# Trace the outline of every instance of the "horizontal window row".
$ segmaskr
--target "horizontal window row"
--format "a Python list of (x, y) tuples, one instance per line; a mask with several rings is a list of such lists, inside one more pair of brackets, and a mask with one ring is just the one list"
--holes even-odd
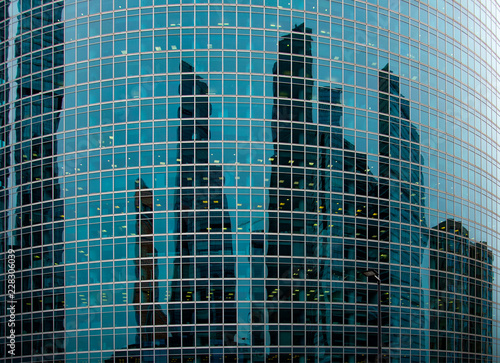
[[(321, 80), (341, 83), (344, 75), (344, 83), (377, 90), (377, 84), (373, 85), (373, 81), (377, 76), (376, 71), (365, 67), (377, 68), (377, 63), (382, 67), (389, 63), (392, 71), (401, 76), (403, 90), (405, 95), (410, 96), (409, 79), (413, 85), (416, 80), (422, 82), (424, 89), (431, 87), (430, 92), (435, 93), (434, 89), (444, 93), (446, 89), (449, 95), (454, 95), (458, 98), (462, 97), (462, 92), (468, 91), (468, 87), (484, 87), (487, 83), (483, 80), (469, 76), (474, 73), (466, 68), (454, 70), (457, 79), (453, 81), (447, 77), (414, 61), (409, 63), (392, 54), (390, 59), (376, 53), (367, 53), (340, 44), (330, 49), (336, 54), (331, 56), (332, 62), (310, 58), (304, 58), (303, 63), (308, 65), (310, 73), (309, 78), (316, 77)], [(111, 59), (91, 62), (77, 65), (77, 71), (74, 66), (69, 66), (66, 86), (83, 83), (114, 78), (141, 76), (153, 74), (157, 77), (168, 72), (170, 81), (174, 81), (180, 71), (179, 60), (179, 54), (170, 54), (168, 59), (157, 54), (149, 54), (150, 60), (142, 53), (142, 57), (139, 61), (139, 55), (123, 57), (124, 50)], [(213, 79), (212, 92), (219, 95), (223, 87), (217, 84), (216, 75), (224, 70), (228, 78), (236, 76), (231, 74), (237, 70), (241, 78), (247, 77), (257, 81), (265, 74), (273, 75), (273, 67), (277, 60), (278, 54), (268, 53), (264, 61), (262, 54), (256, 54), (254, 58), (249, 58), (250, 53), (243, 53), (236, 56), (235, 52), (224, 54), (223, 61), (215, 64), (213, 59), (221, 58), (222, 52), (210, 51), (210, 57), (204, 52), (195, 58), (188, 56), (183, 57), (186, 61), (191, 59), (201, 74), (210, 71)], [(435, 67), (446, 68), (446, 62), (440, 58), (430, 57), (431, 66)], [(257, 88), (250, 93), (250, 87), (243, 86), (238, 89), (240, 94), (250, 94), (257, 95)], [(350, 63), (355, 63), (362, 68), (355, 69), (350, 65), (339, 62), (343, 60)], [(157, 89), (157, 96), (164, 95), (166, 91), (164, 86)], [(227, 93), (237, 88), (228, 86)], [(168, 94), (174, 95), (178, 92), (172, 92), (167, 87)], [(152, 95), (152, 91), (144, 90), (147, 94)], [(29, 70), (28, 64), (23, 69)], [(286, 56), (279, 54), (280, 59)], [(427, 57), (425, 52), (421, 57)], [(82, 48), (86, 54), (86, 48)], [(460, 82), (464, 83), (460, 88)], [(450, 63), (449, 68), (453, 69)], [(424, 103), (429, 104), (429, 100)]]
[[(88, 19), (79, 19), (77, 31), (80, 37), (92, 36), (117, 32), (155, 29), (180, 26), (186, 28), (197, 26), (226, 26), (242, 28), (250, 27), (254, 29), (265, 27), (269, 29), (291, 29), (291, 14), (284, 9), (291, 6), (285, 2), (280, 8), (279, 16), (276, 9), (267, 6), (265, 14), (255, 7), (251, 8), (244, 6), (213, 6), (181, 7), (169, 7), (168, 12), (166, 7), (142, 8), (142, 14), (138, 14), (140, 10), (118, 11), (100, 16), (93, 16)], [(420, 29), (416, 22), (410, 21), (407, 16), (396, 14), (392, 6), (390, 14), (384, 9), (369, 6), (366, 12), (366, 4), (359, 4), (362, 6), (354, 7), (344, 4), (344, 27), (349, 28), (353, 23), (349, 20), (355, 20), (358, 27), (366, 27), (365, 23), (407, 36), (411, 36), (414, 40), (427, 42), (427, 37), (432, 31), (428, 30), (426, 25), (439, 28), (435, 34), (442, 37), (446, 32), (448, 36), (458, 38), (464, 44), (473, 44), (478, 42), (474, 34), (483, 26), (465, 13), (457, 19), (452, 17), (453, 21), (445, 21), (440, 15), (437, 23), (437, 15), (432, 9), (428, 19), (427, 8), (415, 8), (411, 15), (420, 20)], [(307, 13), (305, 17), (306, 25), (320, 35), (330, 35), (330, 21), (332, 26), (343, 24), (339, 18), (329, 18), (325, 16)], [(325, 2), (317, 8), (315, 2), (311, 2), (309, 10), (317, 11), (321, 14), (329, 15), (330, 5)], [(342, 6), (337, 3), (333, 3), (332, 15), (342, 17)], [(487, 34), (482, 40), (491, 43), (490, 28), (484, 27)], [(473, 27), (477, 27), (476, 32), (468, 32), (470, 27), (468, 23)], [(84, 20), (90, 21), (91, 25), (88, 31)], [(86, 15), (86, 8), (76, 15)], [(74, 8), (70, 6), (67, 12), (71, 13)], [(70, 21), (68, 25), (73, 27), (74, 22)], [(353, 16), (356, 8), (356, 17)], [(480, 53), (482, 48), (477, 48)], [(295, 19), (298, 14), (294, 13)]]
[[(488, 80), (487, 74), (495, 75), (494, 70), (481, 62), (488, 50), (480, 43), (471, 43), (477, 50), (476, 54), (463, 47), (463, 43), (455, 43), (453, 39), (435, 36), (422, 29), (414, 28), (412, 35), (416, 40), (406, 38), (399, 33), (391, 33), (376, 28), (357, 25), (355, 29), (350, 26), (333, 24), (331, 30), (333, 35), (344, 41), (327, 38), (330, 33), (330, 27), (326, 27), (317, 39), (311, 37), (307, 39), (312, 45), (311, 55), (326, 59), (343, 60), (353, 63), (357, 62), (361, 65), (373, 67), (386, 65), (382, 61), (378, 62), (376, 58), (376, 50), (370, 47), (377, 47), (384, 51), (389, 51), (402, 57), (402, 64), (406, 63), (408, 58), (413, 62), (420, 60), (423, 65), (430, 66), (444, 72), (447, 67), (457, 67), (456, 62), (464, 63), (463, 72), (478, 73), (484, 81)], [(87, 34), (87, 23), (77, 26), (81, 33), (79, 47), (75, 49), (75, 42), (69, 42), (66, 51), (67, 63), (117, 55), (133, 54), (143, 52), (164, 52), (168, 50), (191, 50), (230, 49), (246, 51), (274, 52), (278, 51), (276, 39), (281, 35), (275, 32), (274, 37), (267, 34), (274, 28), (267, 29), (265, 39), (262, 30), (245, 30), (241, 28), (228, 28), (200, 29), (186, 28), (140, 32), (131, 32), (86, 40)], [(445, 69), (438, 68), (438, 61), (445, 65)], [(465, 77), (457, 77), (464, 82), (471, 82)], [(223, 65), (213, 65), (212, 72)], [(353, 49), (359, 50), (361, 54), (354, 54)], [(371, 61), (366, 61), (367, 54)], [(405, 77), (412, 78), (402, 72)], [(73, 33), (75, 28), (69, 28)], [(179, 72), (177, 67), (173, 72)], [(454, 72), (448, 72), (451, 77)], [(354, 41), (361, 44), (354, 45)], [(430, 41), (426, 41), (429, 35)]]

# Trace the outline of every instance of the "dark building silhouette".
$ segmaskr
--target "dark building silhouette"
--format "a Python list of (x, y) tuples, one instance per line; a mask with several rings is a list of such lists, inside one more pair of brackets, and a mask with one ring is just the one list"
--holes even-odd
[(150, 349), (160, 349), (168, 346), (168, 317), (164, 312), (159, 304), (158, 275), (159, 277), (158, 254), (154, 244), (153, 192), (140, 178), (136, 182), (136, 191), (134, 197), (134, 202), (136, 213), (136, 240), (134, 248), (135, 257), (134, 261), (135, 267), (136, 282), (133, 291), (133, 301), (135, 312), (135, 319), (138, 330), (134, 343), (128, 345), (125, 349), (119, 346), (112, 356), (105, 361), (108, 363), (119, 363), (126, 362), (130, 363), (155, 361), (142, 351)]
[(157, 254), (153, 241), (154, 231), (153, 206), (153, 196), (151, 190), (149, 190), (142, 180), (137, 180), (137, 190), (135, 196), (135, 207), (138, 212), (136, 226), (137, 233), (136, 254), (137, 258), (136, 263), (136, 274), (138, 282), (136, 283), (133, 301), (136, 308), (136, 318), (137, 324), (141, 329), (140, 337), (138, 339), (137, 344), (144, 348), (163, 346), (167, 346), (167, 329), (168, 319), (166, 315), (157, 304), (159, 291), (156, 280), (158, 275)]
[[(178, 135), (180, 143), (179, 162), (179, 195), (176, 207), (178, 211), (178, 238), (176, 250), (180, 257), (173, 277), (180, 280), (181, 286), (172, 287), (171, 301), (182, 302), (182, 310), (169, 309), (169, 324), (174, 325), (197, 325), (197, 333), (185, 329), (181, 332), (171, 331), (169, 347), (191, 347), (205, 344), (213, 346), (227, 347), (236, 346), (236, 329), (223, 329), (223, 323), (236, 324), (236, 308), (223, 310), (222, 302), (228, 302), (235, 299), (236, 282), (235, 277), (235, 262), (222, 256), (233, 254), (233, 241), (231, 220), (227, 211), (227, 199), (223, 192), (224, 181), (222, 171), (222, 166), (211, 163), (209, 159), (210, 140), (209, 119), (212, 110), (208, 97), (208, 85), (197, 75), (190, 64), (182, 61), (179, 91), (181, 98), (181, 106), (178, 111), (181, 124)], [(223, 361), (222, 353), (213, 352), (209, 356), (211, 361)], [(194, 301), (205, 303), (195, 309)], [(202, 324), (206, 327), (206, 331), (199, 331)]]
[[(413, 333), (403, 335), (396, 341), (391, 341), (390, 331), (387, 327), (398, 325), (410, 328), (428, 329), (428, 318), (417, 314), (421, 305), (423, 290), (411, 290), (411, 286), (426, 289), (426, 282), (421, 279), (420, 270), (413, 267), (424, 265), (425, 255), (413, 253), (409, 244), (428, 247), (428, 235), (409, 227), (409, 225), (426, 225), (423, 209), (425, 202), (423, 186), (424, 182), (421, 169), (422, 161), (420, 151), (418, 129), (411, 123), (409, 102), (400, 91), (400, 78), (394, 75), (387, 64), (379, 72), (379, 111), (378, 128), (379, 134), (378, 181), (378, 199), (369, 199), (370, 210), (367, 217), (378, 219), (378, 226), (368, 223), (368, 239), (377, 240), (378, 254), (373, 261), (367, 255), (368, 267), (379, 270), (382, 282), (382, 343), (383, 347), (397, 346), (404, 347), (412, 345), (427, 349), (426, 340), (416, 341), (409, 336)], [(368, 287), (368, 302), (373, 305), (369, 307), (368, 320), (369, 325), (376, 325), (377, 319), (376, 306), (377, 302), (376, 287), (374, 283)], [(372, 347), (376, 346), (376, 336), (374, 331), (368, 337), (368, 345)], [(390, 314), (390, 309), (384, 306), (398, 306), (401, 310), (401, 314)], [(402, 297), (398, 300), (392, 299), (393, 294), (398, 294)], [(388, 361), (387, 349), (381, 360)], [(369, 359), (376, 359), (373, 349)], [(402, 285), (396, 288), (393, 284)]]
[[(491, 354), (493, 330), (491, 322), (493, 310), (493, 253), (485, 242), (472, 240), (468, 230), (464, 226), (462, 222), (452, 219), (448, 219), (431, 228), (430, 235), (430, 310), (430, 349), (437, 354), (442, 354), (447, 351), (461, 351), (468, 352), (472, 361), (486, 354)], [(443, 332), (453, 333), (452, 338), (445, 336)], [(469, 319), (463, 319), (462, 316), (469, 316)]]
[[(407, 213), (412, 224), (426, 226), (425, 218), (419, 206), (424, 206), (424, 190), (421, 166), (423, 162), (419, 147), (420, 138), (417, 130), (410, 120), (410, 112), (409, 101), (400, 94), (399, 77), (393, 74), (387, 64), (379, 73), (379, 134), (380, 170), (381, 198), (390, 199), (390, 185), (389, 180), (393, 179), (401, 181), (401, 201), (412, 204), (411, 213)], [(400, 138), (401, 142), (396, 142), (396, 138)], [(410, 183), (415, 184), (410, 187)]]
[[(301, 25), (294, 28), (291, 34), (283, 36), (280, 41), (278, 61), (274, 67), (274, 97), (272, 131), (274, 146), (274, 154), (271, 158), (272, 168), (269, 187), (268, 224), (265, 247), (267, 280), (266, 292), (267, 298), (266, 309), (255, 308), (252, 314), (265, 324), (267, 328), (253, 333), (253, 345), (265, 341), (268, 346), (280, 345), (276, 327), (272, 328), (273, 324), (322, 324), (329, 319), (325, 311), (315, 316), (306, 309), (289, 309), (286, 301), (329, 301), (334, 294), (344, 295), (350, 301), (349, 292), (342, 289), (330, 288), (330, 284), (322, 281), (330, 280), (331, 272), (325, 258), (341, 252), (331, 247), (330, 236), (367, 238), (367, 222), (355, 224), (354, 220), (378, 212), (378, 203), (376, 199), (368, 203), (367, 197), (378, 198), (378, 182), (369, 172), (366, 154), (355, 152), (355, 145), (344, 138), (342, 126), (342, 90), (323, 87), (317, 87), (317, 99), (313, 100), (312, 61), (312, 38), (308, 29)], [(316, 344), (320, 346), (338, 345), (338, 341), (343, 342), (343, 332), (317, 329), (302, 333), (299, 328), (291, 338), (292, 344)], [(343, 218), (336, 220), (335, 216), (352, 216), (352, 225), (345, 225)], [(339, 181), (331, 179), (332, 170), (346, 173), (344, 177), (339, 173)], [(373, 238), (378, 237), (378, 224), (370, 228)], [(320, 355), (316, 358), (321, 361), (330, 359), (328, 355)], [(285, 259), (289, 256), (293, 257), (294, 264)], [(320, 258), (314, 262), (303, 258)], [(278, 359), (286, 359), (285, 355), (277, 355)], [(276, 262), (272, 261), (271, 256), (276, 256)], [(254, 236), (254, 247), (258, 236)]]
[[(0, 146), (8, 152), (0, 156), (0, 206), (2, 210), (0, 217), (0, 245), (2, 249), (16, 249), (16, 312), (17, 356), (37, 355), (34, 361), (43, 359), (48, 362), (62, 362), (64, 358), (64, 275), (63, 258), (64, 202), (60, 183), (58, 138), (53, 134), (59, 129), (63, 97), (64, 31), (62, 20), (63, 1), (47, 4), (46, 14), (35, 10), (32, 15), (8, 27), (0, 25)], [(6, 24), (12, 2), (4, 1), (0, 6), (0, 23)], [(2, 343), (0, 356), (8, 356)], [(17, 229), (15, 233), (8, 235), (5, 231), (13, 228)], [(43, 26), (51, 26), (50, 34), (44, 31)], [(30, 37), (19, 37), (23, 33), (30, 33)], [(7, 187), (13, 188), (18, 192), (6, 191)], [(10, 60), (11, 67), (7, 68), (7, 60)], [(20, 248), (28, 248), (21, 253)]]

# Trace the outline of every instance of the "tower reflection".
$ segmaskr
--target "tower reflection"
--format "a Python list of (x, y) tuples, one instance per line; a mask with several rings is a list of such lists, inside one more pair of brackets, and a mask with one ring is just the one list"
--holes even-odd
[[(182, 324), (182, 333), (173, 331), (170, 340), (170, 346), (184, 347), (209, 345), (215, 347), (230, 347), (236, 345), (236, 328), (232, 329), (227, 328), (228, 323), (236, 323), (236, 307), (230, 302), (236, 298), (235, 262), (225, 257), (233, 254), (233, 241), (231, 220), (229, 216), (227, 199), (223, 192), (224, 180), (222, 166), (210, 162), (210, 138), (209, 119), (212, 107), (208, 97), (208, 85), (195, 71), (191, 65), (183, 61), (181, 65), (181, 82), (179, 88), (181, 99), (181, 105), (178, 112), (181, 123), (178, 134), (180, 143), (178, 184), (180, 188), (178, 200), (175, 207), (179, 211), (178, 228), (179, 237), (176, 243), (176, 253), (180, 256), (173, 275), (174, 279), (180, 279), (179, 285), (172, 287), (171, 302), (182, 301), (182, 313), (177, 309), (169, 309), (169, 321), (171, 325)], [(223, 360), (222, 351), (216, 349), (211, 352), (212, 361)], [(224, 348), (225, 355), (231, 351)], [(186, 328), (193, 323), (193, 329)], [(194, 323), (198, 329), (194, 333)]]
[(159, 297), (158, 283), (156, 280), (159, 274), (157, 259), (157, 252), (155, 248), (153, 239), (154, 233), (153, 206), (153, 197), (152, 192), (145, 184), (142, 179), (136, 180), (135, 207), (137, 212), (136, 229), (137, 241), (135, 248), (137, 259), (134, 260), (135, 264), (135, 270), (137, 281), (135, 285), (133, 299), (135, 310), (135, 315), (137, 324), (140, 328), (140, 335), (137, 339), (137, 343), (142, 348), (163, 346), (167, 346), (167, 328), (168, 320), (167, 316), (157, 304)]

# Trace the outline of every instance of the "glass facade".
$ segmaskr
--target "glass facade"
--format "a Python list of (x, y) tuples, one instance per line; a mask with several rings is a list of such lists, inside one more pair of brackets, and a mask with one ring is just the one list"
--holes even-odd
[[(499, 289), (496, 277), (499, 272), (499, 94), (499, 4), (470, 0), (460, 3), (449, 0), (369, 0), (365, 1), (287, 0), (177, 1), (159, 0), (7, 0), (0, 3), (0, 355), (17, 362), (376, 362), (380, 298), (383, 362), (495, 362), (500, 360)], [(9, 352), (10, 301), (15, 300), (15, 356)], [(15, 255), (15, 296), (9, 296), (8, 258), (11, 248)], [(380, 272), (381, 296), (376, 281), (362, 274), (371, 268)]]

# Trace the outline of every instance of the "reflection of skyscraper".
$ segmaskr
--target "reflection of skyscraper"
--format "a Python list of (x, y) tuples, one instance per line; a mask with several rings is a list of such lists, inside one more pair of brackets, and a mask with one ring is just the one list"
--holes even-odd
[(138, 240), (136, 246), (136, 275), (138, 281), (135, 286), (133, 302), (136, 309), (136, 316), (137, 324), (141, 329), (140, 335), (137, 342), (142, 348), (163, 346), (167, 346), (167, 317), (157, 304), (158, 300), (158, 289), (156, 280), (158, 275), (157, 252), (154, 246), (153, 238), (154, 234), (153, 205), (153, 197), (151, 191), (147, 189), (142, 180), (137, 180), (137, 190), (135, 196), (135, 205), (137, 212), (136, 232)]
[[(269, 201), (269, 232), (277, 232), (290, 233), (294, 227), (295, 231), (304, 233), (304, 222), (295, 222), (292, 227), (292, 218), (280, 218), (280, 213), (289, 213), (293, 210), (304, 211), (308, 207), (314, 211), (317, 207), (314, 199), (306, 199), (303, 192), (292, 195), (292, 188), (305, 190), (307, 184), (305, 149), (304, 145), (317, 146), (317, 134), (316, 125), (311, 125), (310, 131), (306, 133), (306, 125), (313, 122), (311, 101), (313, 92), (311, 48), (312, 37), (308, 35), (311, 31), (302, 25), (294, 28), (291, 34), (284, 36), (279, 42), (279, 58), (273, 69), (274, 76), (273, 90), (275, 99), (272, 114), (274, 119), (272, 128), (275, 153), (271, 160), (272, 164), (277, 166), (271, 175)], [(290, 241), (283, 242), (283, 249), (290, 249)], [(269, 242), (272, 249), (276, 242)], [(291, 144), (298, 146), (292, 150)]]
[[(368, 285), (368, 325), (375, 325), (377, 321), (377, 299), (381, 299), (383, 305), (391, 306), (393, 311), (383, 307), (381, 316), (383, 329), (382, 340), (383, 347), (396, 346), (406, 347), (411, 345), (422, 348), (426, 347), (426, 339), (417, 342), (415, 338), (411, 338), (418, 330), (411, 330), (415, 328), (426, 330), (429, 318), (420, 315), (419, 307), (427, 301), (424, 297), (426, 285), (420, 278), (420, 270), (414, 267), (424, 265), (425, 255), (409, 245), (427, 247), (426, 241), (415, 228), (410, 228), (409, 224), (424, 225), (420, 207), (423, 203), (422, 193), (421, 158), (418, 145), (419, 137), (417, 130), (410, 120), (409, 102), (400, 92), (399, 77), (391, 73), (388, 63), (379, 73), (378, 82), (378, 119), (378, 188), (368, 188), (367, 214), (359, 207), (355, 210), (368, 217), (367, 235), (368, 243), (365, 247), (356, 239), (356, 246), (362, 248), (363, 253), (356, 252), (356, 260), (360, 260), (359, 256), (363, 255), (369, 269), (374, 268), (380, 272), (382, 283), (382, 297), (377, 297), (375, 284)], [(385, 327), (400, 326), (407, 328), (407, 334), (403, 334), (395, 341), (391, 341), (391, 330)], [(377, 341), (376, 330), (368, 329), (367, 346), (374, 346)], [(375, 359), (375, 350), (370, 350), (368, 359)], [(358, 226), (359, 215), (355, 222)], [(355, 159), (361, 159), (359, 153)], [(372, 178), (368, 176), (368, 185)], [(356, 237), (360, 234), (357, 228)]]
[[(0, 5), (0, 121), (0, 209), (0, 239), (3, 253), (7, 247), (16, 250), (17, 261), (16, 266), (16, 331), (17, 335), (16, 356), (30, 356), (35, 361), (64, 361), (64, 310), (65, 305), (63, 255), (64, 207), (62, 197), (58, 164), (60, 150), (55, 132), (59, 131), (63, 98), (63, 42), (62, 3), (48, 3), (43, 14), (39, 11), (21, 21), (12, 18), (20, 4), (4, 0)], [(50, 36), (44, 34), (44, 27), (51, 28)], [(4, 232), (15, 228), (17, 232)], [(30, 34), (29, 38), (20, 34)]]
[[(153, 194), (141, 178), (136, 183), (136, 191), (134, 197), (135, 209), (137, 213), (135, 227), (136, 239), (134, 251), (135, 277), (136, 282), (133, 289), (133, 301), (135, 321), (138, 331), (134, 341), (129, 341), (129, 345), (124, 349), (118, 346), (112, 356), (106, 360), (107, 363), (118, 362), (125, 362), (133, 363), (155, 361), (143, 352), (148, 348), (158, 349), (167, 347), (168, 341), (168, 318), (159, 305), (159, 295), (158, 280), (159, 272), (157, 251), (154, 245)], [(156, 357), (161, 357), (159, 352)]]
[[(273, 70), (274, 76), (273, 93), (274, 97), (272, 130), (275, 154), (270, 159), (273, 166), (270, 177), (266, 246), (264, 253), (266, 257), (266, 280), (265, 292), (267, 302), (263, 310), (254, 303), (253, 316), (260, 317), (254, 320), (253, 344), (265, 344), (270, 346), (312, 344), (325, 347), (331, 344), (330, 328), (323, 326), (301, 331), (300, 325), (311, 324), (321, 324), (328, 320), (326, 310), (314, 316), (300, 305), (306, 302), (330, 301), (329, 264), (325, 258), (330, 257), (331, 205), (330, 193), (331, 189), (330, 172), (331, 167), (330, 148), (338, 143), (342, 149), (342, 131), (335, 134), (330, 133), (330, 125), (339, 127), (342, 113), (340, 105), (341, 90), (322, 87), (318, 89), (318, 100), (313, 100), (314, 92), (311, 31), (302, 24), (294, 28), (290, 34), (283, 36), (279, 42), (279, 56)], [(295, 324), (296, 330), (287, 343), (279, 338), (283, 324)], [(286, 359), (284, 355), (275, 355), (271, 353), (268, 359)], [(258, 331), (258, 323), (265, 323), (265, 330)], [(326, 355), (320, 355), (319, 360), (328, 359)]]
[[(313, 91), (311, 45), (312, 41), (311, 31), (302, 24), (293, 29), (291, 33), (282, 37), (278, 44), (278, 60), (273, 69), (274, 78), (273, 89), (274, 103), (272, 113), (272, 132), (275, 152), (271, 159), (273, 169), (270, 178), (268, 212), (268, 225), (266, 239), (266, 270), (267, 285), (265, 286), (267, 299), (266, 309), (261, 313), (261, 309), (254, 309), (253, 316), (264, 316), (256, 321), (262, 323), (267, 323), (265, 331), (253, 332), (253, 344), (279, 345), (277, 323), (292, 323), (292, 317), (280, 318), (280, 304), (284, 304), (296, 297), (300, 302), (299, 294), (304, 294), (303, 280), (294, 284), (291, 280), (292, 276), (304, 278), (304, 261), (297, 264), (295, 270), (292, 264), (278, 264), (278, 260), (272, 261), (271, 256), (282, 258), (293, 256), (292, 245), (303, 250), (305, 245), (304, 236), (306, 225), (313, 223), (304, 219), (306, 211), (314, 213), (318, 210), (317, 195), (306, 195), (307, 181), (311, 183), (311, 189), (316, 188), (316, 177), (307, 173), (305, 144), (317, 147), (317, 125), (312, 124), (313, 120), (312, 96)], [(303, 310), (297, 310), (293, 322), (303, 323), (305, 318)], [(318, 154), (317, 150), (311, 150), (311, 160), (316, 166)], [(316, 215), (314, 217), (314, 228), (317, 228)], [(317, 285), (313, 290), (317, 294)], [(317, 272), (316, 264), (313, 268)], [(317, 248), (315, 243), (312, 248)], [(308, 125), (310, 129), (306, 132)]]
[[(305, 28), (304, 24), (295, 27), (290, 34), (282, 37), (278, 44), (278, 61), (275, 65), (273, 71), (275, 75), (273, 86), (273, 91), (275, 99), (275, 104), (273, 108), (273, 119), (284, 121), (284, 120), (311, 123), (313, 118), (313, 111), (311, 101), (313, 96), (312, 63), (312, 44), (311, 29)], [(275, 141), (290, 142), (290, 139), (293, 135), (293, 131), (290, 131), (285, 127), (282, 131), (281, 126), (286, 126), (280, 124), (278, 129), (273, 133)]]
[[(181, 125), (179, 129), (180, 149), (180, 168), (179, 181), (181, 189), (180, 194), (180, 222), (181, 242), (180, 249), (188, 255), (194, 255), (196, 250), (203, 254), (222, 254), (225, 249), (232, 250), (231, 234), (220, 234), (220, 232), (231, 232), (231, 222), (227, 213), (223, 211), (227, 208), (227, 201), (222, 192), (223, 180), (222, 167), (218, 165), (209, 165), (209, 141), (210, 137), (209, 124), (209, 118), (211, 111), (211, 106), (208, 101), (208, 87), (206, 83), (202, 82), (200, 77), (194, 75), (194, 69), (187, 62), (182, 62), (182, 78), (179, 92), (182, 96), (179, 114)], [(209, 272), (208, 265), (204, 267), (196, 265), (203, 270), (203, 275), (215, 277), (221, 277), (227, 273), (235, 275), (228, 271), (224, 272), (214, 270), (215, 266)], [(199, 232), (205, 233), (198, 243), (198, 238), (193, 234)]]
[[(333, 256), (333, 275), (337, 270), (336, 266), (349, 265), (341, 257), (354, 258), (346, 252), (353, 246), (357, 252), (352, 255), (359, 261), (366, 260), (367, 239), (378, 239), (380, 226), (372, 220), (378, 218), (378, 182), (369, 171), (366, 155), (356, 151), (355, 144), (345, 137), (342, 123), (341, 90), (318, 86), (317, 102), (313, 102), (313, 83), (310, 79), (312, 38), (303, 26), (299, 26), (280, 40), (280, 57), (274, 68), (274, 77), (273, 135), (275, 153), (271, 160), (273, 167), (270, 178), (268, 213), (268, 233), (266, 242), (267, 302), (264, 312), (268, 322), (268, 345), (278, 345), (277, 328), (272, 328), (273, 324), (286, 323), (286, 301), (307, 302), (338, 301), (339, 296), (346, 302), (356, 302), (355, 289), (347, 289), (341, 284), (327, 282), (331, 275), (329, 258)], [(292, 344), (313, 343), (320, 346), (343, 345), (344, 340), (351, 339), (352, 334), (322, 326), (303, 335), (295, 331)], [(293, 309), (293, 319), (289, 320), (295, 324), (308, 323), (322, 324), (328, 319), (324, 312), (312, 317), (307, 309)], [(340, 268), (340, 275), (348, 281), (355, 278), (355, 270), (350, 268)], [(287, 256), (292, 256), (295, 263), (275, 263)], [(329, 236), (347, 237), (343, 245)], [(366, 339), (357, 341), (360, 346), (366, 346)], [(278, 256), (278, 261), (273, 261), (269, 256)], [(314, 115), (317, 109), (317, 123)], [(321, 356), (320, 360), (329, 358)]]
[[(411, 219), (412, 224), (426, 226), (424, 214), (419, 206), (424, 206), (424, 193), (422, 185), (423, 180), (421, 166), (420, 138), (417, 130), (410, 120), (410, 113), (409, 100), (400, 95), (400, 85), (399, 77), (393, 74), (387, 64), (379, 73), (379, 140), (380, 164), (379, 168), (381, 188), (381, 197), (393, 200), (400, 200), (408, 211), (402, 214), (405, 223)], [(399, 190), (400, 196), (390, 195), (390, 180), (397, 180), (396, 185), (400, 186)], [(408, 206), (411, 202), (412, 207)]]
[[(468, 231), (461, 222), (451, 219), (447, 219), (431, 229), (430, 236), (430, 287), (431, 291), (430, 300), (430, 349), (441, 352), (454, 351), (459, 347), (473, 354), (485, 354), (491, 349), (493, 329), (491, 322), (492, 317), (493, 281), (493, 253), (484, 242), (472, 240)], [(470, 316), (469, 320), (464, 320), (462, 316)]]
[[(171, 325), (197, 325), (197, 332), (183, 329), (182, 333), (172, 332), (170, 346), (188, 347), (203, 344), (214, 346), (235, 346), (236, 329), (223, 329), (223, 322), (236, 324), (236, 310), (228, 305), (222, 305), (235, 298), (235, 267), (234, 261), (223, 259), (223, 255), (231, 255), (233, 251), (231, 221), (227, 212), (227, 200), (223, 193), (223, 181), (222, 166), (211, 164), (209, 160), (210, 142), (209, 117), (211, 113), (211, 106), (208, 100), (208, 86), (200, 77), (195, 75), (193, 67), (185, 62), (181, 62), (181, 81), (178, 92), (181, 96), (179, 138), (180, 144), (179, 161), (180, 165), (178, 179), (180, 190), (176, 207), (179, 211), (178, 228), (179, 233), (176, 250), (180, 257), (173, 277), (180, 280), (182, 286), (172, 287), (171, 301), (182, 301), (182, 318), (177, 310), (169, 310), (169, 321)], [(195, 302), (199, 305), (195, 313)], [(216, 359), (217, 353), (211, 357)]]

